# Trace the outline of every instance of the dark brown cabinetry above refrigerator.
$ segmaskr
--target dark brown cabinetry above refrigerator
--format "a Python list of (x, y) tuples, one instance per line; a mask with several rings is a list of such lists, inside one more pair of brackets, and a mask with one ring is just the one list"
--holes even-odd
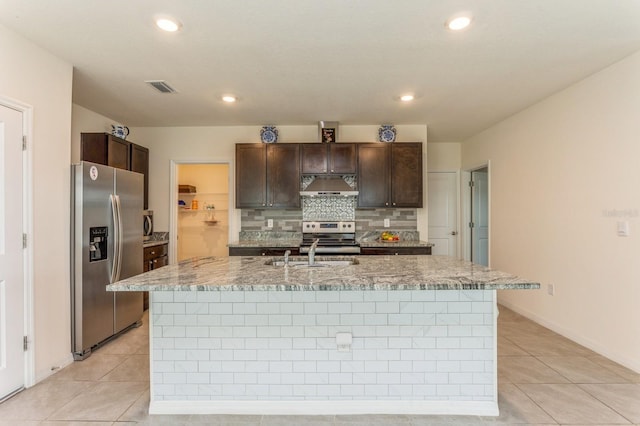
[(357, 145), (357, 174), (359, 195), (358, 196), (358, 208), (423, 208), (422, 143), (363, 143)]
[(301, 174), (308, 174), (317, 175), (328, 174), (356, 174), (356, 143), (334, 143), (322, 144), (314, 143), (312, 144), (300, 144), (301, 150)]
[(281, 209), (294, 208), (300, 208), (300, 144), (236, 144), (236, 208), (277, 208)]
[(144, 147), (117, 137), (108, 133), (81, 133), (81, 160), (107, 165), (117, 168), (134, 171), (144, 175), (144, 209), (148, 209), (149, 157), (149, 150)]

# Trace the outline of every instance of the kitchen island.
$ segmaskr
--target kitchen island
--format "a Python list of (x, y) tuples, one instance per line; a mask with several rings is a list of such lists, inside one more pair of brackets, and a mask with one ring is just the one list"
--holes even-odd
[(150, 323), (151, 389), (150, 414), (199, 413), (319, 414), (370, 413), (498, 415), (497, 396), (496, 289), (538, 289), (540, 284), (477, 265), (441, 256), (355, 256), (357, 264), (340, 266), (273, 266), (283, 258), (247, 257), (195, 258), (109, 285), (111, 291), (151, 291)]

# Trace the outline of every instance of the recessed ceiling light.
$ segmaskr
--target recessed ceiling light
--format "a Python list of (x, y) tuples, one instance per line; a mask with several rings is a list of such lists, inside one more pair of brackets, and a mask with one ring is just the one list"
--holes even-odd
[(447, 28), (453, 31), (457, 31), (462, 30), (469, 26), (471, 22), (471, 18), (468, 16), (458, 16), (449, 20), (446, 24)]
[(168, 18), (160, 18), (156, 20), (156, 25), (161, 29), (168, 32), (174, 32), (178, 31), (181, 27), (181, 25), (178, 21)]
[(231, 103), (236, 102), (237, 98), (235, 96), (231, 95), (226, 95), (221, 97), (224, 102)]
[(408, 94), (406, 95), (404, 95), (400, 96), (400, 100), (404, 102), (408, 102), (414, 100), (414, 95)]

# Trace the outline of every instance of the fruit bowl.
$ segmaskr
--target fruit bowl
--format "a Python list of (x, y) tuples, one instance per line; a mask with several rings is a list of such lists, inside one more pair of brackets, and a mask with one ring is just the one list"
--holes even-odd
[(386, 243), (396, 243), (400, 241), (400, 239), (398, 235), (397, 234), (385, 231), (381, 235), (378, 239), (378, 241)]

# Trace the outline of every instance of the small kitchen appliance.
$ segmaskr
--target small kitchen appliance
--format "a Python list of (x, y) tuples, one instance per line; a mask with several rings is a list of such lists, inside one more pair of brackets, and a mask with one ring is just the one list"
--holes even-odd
[(308, 253), (314, 241), (319, 240), (314, 253), (323, 254), (360, 254), (360, 247), (355, 238), (355, 221), (303, 221), (303, 231), (302, 229), (303, 240), (300, 249), (300, 253), (304, 254)]
[(153, 210), (144, 210), (143, 213), (143, 241), (149, 241), (153, 234)]

